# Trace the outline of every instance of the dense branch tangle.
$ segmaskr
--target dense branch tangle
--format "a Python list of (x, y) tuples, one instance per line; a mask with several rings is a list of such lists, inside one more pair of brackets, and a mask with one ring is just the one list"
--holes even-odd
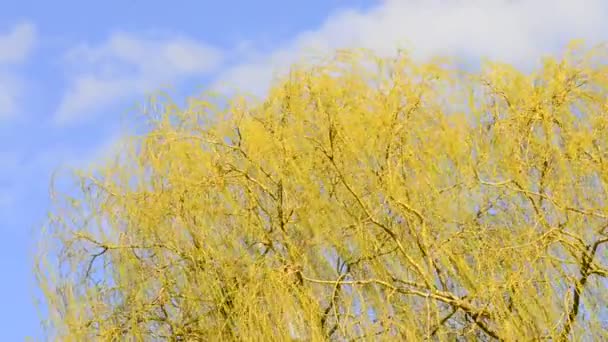
[(203, 99), (193, 99), (186, 110), (167, 103), (166, 112), (151, 116), (149, 133), (135, 140), (130, 154), (91, 175), (83, 175), (81, 192), (66, 194), (49, 226), (59, 249), (46, 249), (42, 260), (59, 263), (39, 275), (50, 309), (51, 333), (63, 339), (146, 340), (352, 340), (363, 339), (448, 340), (456, 336), (481, 340), (514, 340), (586, 338), (606, 338), (608, 212), (606, 198), (608, 136), (607, 69), (597, 61), (601, 50), (571, 50), (561, 60), (547, 59), (536, 73), (525, 74), (502, 64), (488, 64), (480, 74), (464, 75), (443, 62), (415, 63), (404, 53), (392, 58), (376, 58), (362, 51), (340, 52), (334, 61), (311, 68), (296, 68), (257, 106), (236, 99), (227, 109), (214, 108)]

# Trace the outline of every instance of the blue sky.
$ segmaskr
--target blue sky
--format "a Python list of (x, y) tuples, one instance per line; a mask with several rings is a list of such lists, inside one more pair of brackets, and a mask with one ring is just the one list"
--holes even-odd
[(419, 58), (438, 53), (456, 55), (474, 63), (483, 57), (499, 59), (524, 67), (534, 64), (541, 55), (558, 52), (571, 38), (584, 38), (590, 43), (608, 41), (608, 2), (604, 0), (539, 0), (535, 1), (501, 0), (428, 0), (318, 0), (296, 1), (274, 0), (241, 1), (179, 0), (65, 1), (5, 0), (0, 11), (0, 231), (0, 265), (5, 279), (0, 281), (2, 340), (20, 340), (27, 336), (40, 336), (37, 313), (33, 301), (35, 285), (31, 270), (33, 238), (43, 222), (48, 205), (48, 189), (51, 172), (61, 165), (84, 166), (110, 152), (121, 134), (122, 121), (134, 120), (134, 103), (143, 102), (147, 93), (169, 85), (176, 96), (194, 95), (202, 86), (224, 91), (233, 87), (262, 95), (275, 71), (280, 71), (302, 56), (323, 53), (342, 47), (365, 47), (388, 54), (398, 47), (407, 47)]

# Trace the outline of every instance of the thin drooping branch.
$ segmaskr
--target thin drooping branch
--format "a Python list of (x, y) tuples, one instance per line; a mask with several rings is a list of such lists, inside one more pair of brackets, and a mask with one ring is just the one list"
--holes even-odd
[[(325, 284), (336, 286), (336, 284), (345, 285), (368, 285), (373, 284), (380, 285), (392, 291), (406, 295), (411, 295), (423, 298), (430, 298), (450, 305), (455, 308), (462, 310), (473, 317), (477, 323), (478, 319), (492, 317), (492, 313), (485, 309), (476, 307), (464, 299), (456, 296), (448, 292), (434, 290), (430, 289), (423, 284), (411, 283), (411, 288), (398, 287), (385, 280), (375, 279), (349, 280), (323, 280), (311, 278), (303, 275), (304, 280), (312, 283)], [(498, 333), (492, 331), (488, 328), (484, 326), (487, 334), (495, 338), (500, 339)]]
[(608, 238), (604, 238), (596, 241), (591, 245), (587, 246), (587, 250), (583, 251), (580, 269), (580, 277), (575, 282), (572, 291), (572, 303), (568, 312), (560, 338), (562, 340), (567, 340), (570, 333), (579, 313), (582, 295), (588, 280), (589, 276), (593, 274), (592, 269), (597, 249), (604, 243), (608, 242)]

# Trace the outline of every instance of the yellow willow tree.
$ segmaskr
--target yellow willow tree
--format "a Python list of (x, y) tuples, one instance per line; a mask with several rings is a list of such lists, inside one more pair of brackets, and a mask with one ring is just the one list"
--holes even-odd
[(475, 340), (608, 339), (608, 191), (608, 72), (604, 48), (584, 49), (574, 46), (559, 58), (546, 58), (535, 72), (524, 73), (506, 64), (486, 63), (479, 73), (465, 72), (442, 59), (418, 63), (403, 53), (384, 59), (364, 51), (341, 51), (328, 61), (294, 69), (259, 104), (236, 98), (224, 107), (205, 97), (192, 98), (184, 109), (166, 100), (161, 111), (149, 114), (147, 133), (132, 138), (120, 157), (76, 178), (80, 189), (59, 195), (41, 246), (37, 272), (46, 300), (48, 335), (64, 341), (109, 340), (157, 341), (227, 340), (260, 341), (311, 340)]

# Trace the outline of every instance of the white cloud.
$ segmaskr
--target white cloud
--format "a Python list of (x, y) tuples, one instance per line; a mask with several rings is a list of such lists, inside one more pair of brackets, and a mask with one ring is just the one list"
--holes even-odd
[(559, 51), (571, 38), (585, 38), (590, 44), (608, 39), (608, 1), (602, 0), (482, 0), (387, 0), (365, 12), (350, 10), (343, 11), (330, 17), (317, 29), (302, 33), (280, 48), (262, 58), (252, 59), (228, 69), (218, 78), (216, 86), (223, 90), (228, 86), (258, 94), (263, 93), (273, 76), (273, 71), (282, 72), (291, 64), (306, 55), (327, 53), (337, 48), (360, 47), (372, 49), (382, 54), (393, 53), (398, 48), (407, 48), (417, 59), (439, 54), (446, 54), (475, 59), (486, 57), (525, 66), (532, 64), (543, 54)]
[(17, 110), (17, 105), (19, 92), (17, 90), (14, 83), (9, 81), (7, 76), (0, 75), (0, 119), (5, 119), (14, 115)]
[(0, 71), (0, 119), (5, 119), (14, 116), (18, 109), (18, 103), (22, 94), (23, 83), (22, 80), (14, 76), (7, 72)]
[(95, 170), (99, 167), (102, 167), (108, 163), (113, 162), (117, 157), (120, 160), (124, 160), (124, 158), (128, 152), (126, 148), (129, 146), (129, 135), (121, 132), (109, 136), (97, 144), (87, 149), (87, 153), (73, 156), (66, 161), (67, 166), (88, 171)]
[(36, 30), (33, 24), (26, 22), (15, 25), (8, 33), (2, 34), (0, 32), (0, 64), (21, 63), (28, 57), (34, 45), (36, 38)]
[(142, 92), (147, 82), (143, 77), (126, 78), (118, 79), (105, 79), (97, 75), (91, 74), (85, 74), (76, 76), (72, 79), (70, 88), (64, 95), (55, 119), (60, 123), (64, 123), (76, 120), (82, 115), (91, 115), (93, 111), (98, 110), (120, 99), (129, 94)]
[(68, 52), (66, 61), (72, 70), (69, 87), (62, 99), (55, 118), (58, 123), (69, 123), (98, 113), (103, 107), (133, 95), (140, 95), (147, 91), (152, 91), (166, 83), (178, 81), (186, 77), (208, 73), (218, 67), (222, 59), (222, 52), (212, 47), (184, 37), (154, 38), (139, 37), (123, 32), (115, 32), (105, 42), (97, 46), (81, 45)]
[[(285, 71), (288, 66), (306, 56), (319, 56), (338, 48), (359, 47), (370, 48), (382, 54), (394, 53), (397, 48), (407, 48), (416, 57), (422, 58), (437, 54), (447, 54), (475, 60), (486, 57), (526, 66), (535, 63), (542, 54), (559, 51), (571, 38), (585, 38), (590, 44), (608, 38), (608, 21), (604, 18), (608, 10), (607, 0), (385, 0), (369, 10), (344, 10), (331, 16), (319, 27), (299, 34), (270, 53), (260, 53), (246, 47), (234, 49), (231, 59), (239, 62), (222, 70), (213, 87), (220, 90), (235, 88), (260, 95), (264, 93), (274, 75)], [(133, 95), (138, 95), (192, 75), (199, 75), (215, 71), (223, 60), (221, 51), (185, 37), (148, 38), (117, 31), (98, 45), (82, 45), (71, 50), (66, 57), (70, 70), (69, 86), (62, 99), (56, 114), (56, 121), (66, 123), (99, 114), (103, 107)]]
[(23, 78), (17, 75), (14, 69), (15, 65), (23, 64), (29, 56), (35, 44), (36, 38), (36, 30), (33, 24), (26, 22), (16, 24), (16, 25), (6, 33), (0, 32), (0, 119), (5, 119), (13, 116), (19, 111), (19, 102), (23, 93), (24, 83)]
[(5, 217), (9, 217), (10, 213), (14, 212), (15, 207), (17, 206), (17, 202), (14, 196), (15, 191), (11, 188), (8, 189), (0, 188), (0, 217), (4, 218)]

